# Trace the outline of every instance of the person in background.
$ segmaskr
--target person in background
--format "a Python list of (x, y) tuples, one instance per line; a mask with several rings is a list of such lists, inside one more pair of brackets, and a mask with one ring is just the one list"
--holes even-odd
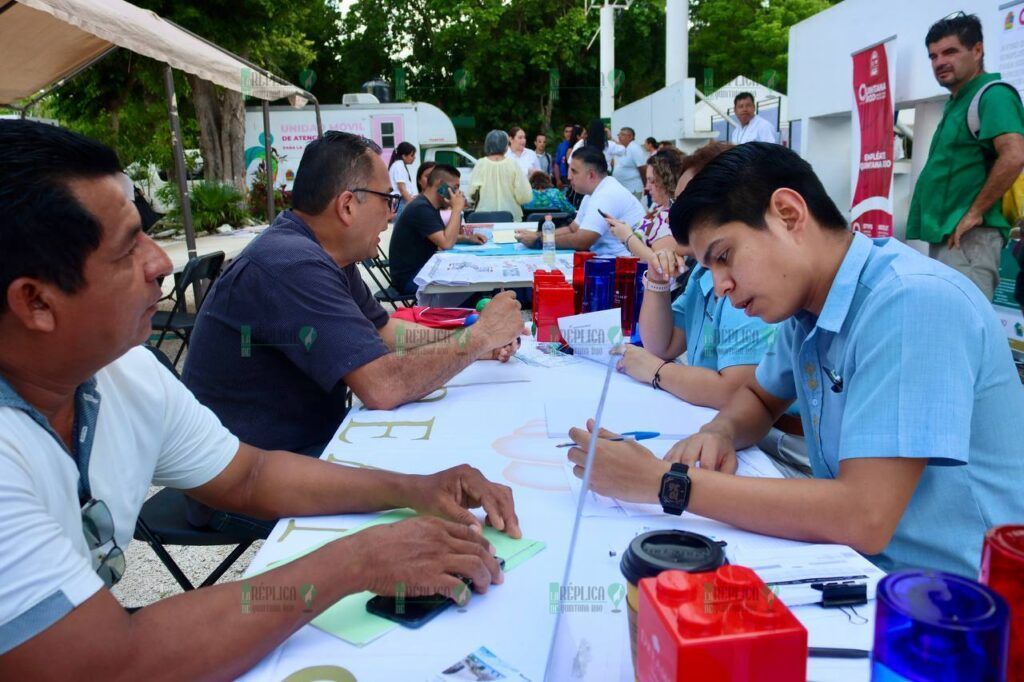
[[(961, 13), (934, 23), (927, 34), (925, 41), (934, 74), (939, 84), (951, 93), (931, 144), (926, 164), (921, 172), (912, 198), (906, 233), (907, 239), (920, 239), (929, 243), (929, 256), (960, 272), (977, 285), (990, 301), (998, 284), (1001, 253), (1011, 226), (1001, 212), (1001, 199), (1019, 176), (1024, 165), (1024, 111), (1018, 94), (1012, 86), (990, 84), (1001, 79), (1000, 73), (985, 73), (982, 27), (978, 17)], [(968, 114), (977, 97), (978, 130), (971, 130)]]
[(600, 118), (592, 119), (580, 139), (570, 153), (570, 161), (575, 151), (584, 146), (589, 146), (599, 149), (604, 155), (609, 172), (613, 167), (614, 157), (621, 156), (626, 149), (614, 141), (609, 140), (608, 130)]
[(734, 105), (735, 115), (740, 125), (732, 130), (730, 142), (734, 144), (741, 144), (754, 141), (777, 143), (778, 139), (776, 132), (769, 122), (756, 114), (756, 108), (753, 94), (748, 92), (741, 92), (734, 99)]
[(432, 170), (437, 164), (432, 161), (427, 161), (420, 165), (417, 171), (416, 184), (418, 193), (422, 193), (426, 187), (429, 175)]
[(568, 156), (569, 152), (577, 142), (580, 132), (580, 126), (573, 124), (566, 124), (563, 128), (563, 138), (557, 148), (554, 160), (553, 176), (556, 187), (560, 189), (564, 188), (568, 183)]
[[(611, 233), (609, 226), (601, 213), (631, 225), (638, 225), (643, 220), (644, 210), (639, 201), (609, 174), (604, 155), (597, 147), (585, 146), (576, 151), (570, 163), (570, 179), (574, 189), (585, 197), (575, 219), (569, 226), (557, 228), (555, 232), (556, 248), (591, 251), (600, 257), (626, 256), (629, 252)], [(542, 234), (535, 230), (518, 230), (516, 234), (518, 241), (531, 248), (540, 248)]]
[(535, 136), (535, 146), (534, 151), (538, 158), (539, 168), (544, 174), (549, 175), (553, 173), (553, 162), (552, 155), (546, 151), (547, 137), (545, 133), (541, 132)]
[(473, 170), (469, 196), (475, 200), (475, 211), (504, 211), (512, 214), (514, 223), (522, 220), (522, 205), (532, 200), (532, 191), (524, 173), (515, 159), (507, 156), (509, 141), (508, 135), (502, 130), (492, 130), (487, 134), (484, 144), (485, 157), (478, 160)]
[[(428, 475), (408, 475), (323, 461), (286, 452), (270, 452), (239, 439), (144, 347), (161, 292), (159, 280), (173, 273), (169, 256), (143, 232), (129, 182), (115, 153), (107, 146), (58, 127), (29, 121), (0, 120), (0, 379), (0, 680), (236, 679), (333, 603), (359, 592), (469, 596), (461, 579), (470, 576), (475, 592), (502, 581), (502, 572), (480, 531), (485, 521), (515, 538), (521, 537), (511, 490), (465, 465)], [(132, 569), (129, 547), (149, 486), (167, 486), (209, 504), (269, 519), (372, 512), (410, 506), (418, 517), (341, 537), (294, 561), (239, 582), (226, 582), (163, 598), (130, 613), (109, 589)], [(240, 606), (250, 591), (280, 594), (286, 585), (293, 592), (274, 599), (279, 607), (255, 614)], [(375, 149), (375, 187), (387, 192), (388, 172)], [(316, 600), (303, 601), (294, 586), (315, 585)], [(382, 201), (366, 196), (370, 210), (381, 210)], [(479, 520), (469, 509), (482, 506), (488, 517)], [(259, 391), (255, 379), (243, 391)]]
[(415, 162), (416, 154), (416, 148), (410, 142), (402, 142), (393, 150), (388, 169), (393, 193), (399, 195), (400, 199), (395, 212), (395, 217), (400, 215), (405, 206), (410, 202), (415, 194), (410, 165)]
[(676, 148), (674, 142), (668, 140), (664, 140), (658, 143), (658, 150)]
[(523, 206), (524, 212), (533, 212), (543, 210), (551, 210), (570, 213), (574, 212), (575, 208), (566, 198), (562, 191), (554, 187), (550, 177), (543, 173), (535, 173), (530, 180), (533, 197), (529, 203)]
[(643, 148), (636, 140), (635, 131), (629, 127), (623, 127), (618, 134), (618, 142), (623, 149), (622, 153), (616, 160), (613, 176), (639, 200), (643, 198), (646, 172), (645, 167), (647, 156)]
[[(460, 235), (462, 211), (466, 202), (460, 190), (460, 175), (457, 169), (449, 165), (441, 164), (434, 167), (430, 174), (426, 187), (409, 205), (400, 217), (395, 221), (389, 249), (390, 270), (395, 288), (403, 294), (416, 294), (415, 276), (438, 250), (450, 250), (456, 243), (483, 244), (487, 239), (481, 234)], [(447, 208), (450, 216), (447, 221), (443, 220), (441, 212)]]
[(686, 169), (685, 162), (687, 158), (681, 151), (674, 149), (658, 151), (649, 158), (645, 170), (647, 178), (646, 188), (653, 200), (653, 205), (640, 225), (635, 226), (613, 219), (607, 219), (613, 235), (626, 246), (632, 255), (649, 263), (653, 261), (655, 253), (662, 250), (673, 251), (676, 245), (669, 226), (668, 214), (680, 178)]
[(512, 127), (508, 133), (509, 141), (509, 147), (506, 153), (506, 156), (516, 161), (527, 181), (532, 174), (541, 170), (540, 160), (534, 151), (526, 148), (526, 133), (522, 128), (516, 127)]
[[(991, 304), (967, 278), (893, 238), (873, 240), (852, 230), (808, 163), (791, 150), (776, 144), (753, 142), (733, 147), (710, 162), (690, 183), (672, 206), (671, 225), (678, 242), (691, 245), (698, 260), (712, 271), (715, 292), (752, 317), (780, 324), (773, 344), (748, 383), (740, 388), (714, 419), (659, 459), (638, 443), (598, 441), (592, 471), (583, 471), (591, 434), (580, 428), (569, 433), (578, 446), (567, 453), (577, 477), (588, 473), (593, 491), (633, 502), (657, 503), (664, 476), (689, 489), (688, 504), (664, 506), (675, 515), (684, 510), (756, 533), (809, 542), (849, 545), (887, 572), (913, 567), (977, 578), (984, 535), (991, 527), (1024, 520), (1024, 444), (1020, 437), (1020, 415), (1024, 413), (1024, 391), (1014, 366), (1004, 330)], [(738, 450), (756, 443), (793, 402), (799, 405), (814, 478), (787, 480), (735, 476)]]
[(657, 139), (653, 137), (647, 137), (643, 145), (644, 151), (650, 156), (657, 152), (659, 147), (659, 143)]

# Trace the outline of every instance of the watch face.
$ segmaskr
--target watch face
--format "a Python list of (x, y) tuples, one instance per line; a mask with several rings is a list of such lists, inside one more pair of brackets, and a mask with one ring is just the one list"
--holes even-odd
[(677, 506), (682, 506), (685, 501), (686, 486), (684, 482), (678, 479), (671, 477), (666, 481), (662, 491), (662, 503), (666, 505)]

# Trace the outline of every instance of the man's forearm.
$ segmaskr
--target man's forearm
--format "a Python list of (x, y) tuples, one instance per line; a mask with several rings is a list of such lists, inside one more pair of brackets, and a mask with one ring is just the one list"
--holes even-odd
[(770, 409), (747, 384), (734, 392), (732, 397), (713, 420), (701, 428), (702, 432), (713, 432), (718, 433), (730, 439), (737, 450), (753, 445), (766, 435), (779, 415), (773, 415)]
[[(130, 680), (188, 679), (193, 680), (233, 679), (246, 672), (285, 639), (339, 599), (366, 589), (365, 560), (355, 551), (353, 538), (342, 538), (305, 557), (245, 581), (226, 583), (169, 597), (128, 615), (107, 590), (94, 595), (83, 607), (105, 609), (108, 642), (90, 655), (77, 656), (75, 674), (85, 679)], [(38, 669), (30, 676), (48, 680), (52, 675)], [(52, 673), (67, 667), (56, 664)], [(67, 617), (73, 619), (81, 607)]]
[(1008, 155), (1003, 155), (998, 157), (981, 190), (969, 208), (969, 213), (976, 215), (979, 219), (983, 219), (986, 212), (1009, 190), (1013, 183), (1021, 173), (1022, 169), (1016, 159)]
[(645, 291), (639, 317), (640, 333), (645, 347), (648, 351), (664, 360), (674, 359), (668, 356), (675, 328), (672, 313), (669, 292), (662, 292)]
[(720, 409), (729, 402), (737, 390), (736, 381), (731, 381), (717, 371), (703, 367), (670, 363), (660, 370), (660, 387), (681, 399), (695, 405)]
[(403, 347), (397, 338), (395, 352), (374, 361), (374, 372), (378, 386), (372, 395), (357, 395), (369, 409), (390, 409), (423, 397), (442, 386), (449, 379), (494, 347), (490, 338), (484, 333), (477, 330), (478, 324), (451, 332), (448, 336), (437, 341), (411, 348)]
[(593, 238), (598, 235), (588, 230), (581, 229), (575, 232), (566, 232), (559, 235), (556, 230), (555, 240), (556, 248), (579, 250), (589, 250), (597, 240)]
[[(275, 519), (291, 516), (306, 516), (372, 512), (407, 506), (412, 503), (413, 476), (373, 468), (326, 463), (314, 458), (283, 451), (263, 451), (254, 448), (238, 455), (254, 458), (249, 469), (254, 472), (244, 493), (236, 499), (218, 501), (217, 506), (225, 510), (249, 514), (258, 518)], [(303, 491), (301, 495), (294, 494), (299, 490)]]

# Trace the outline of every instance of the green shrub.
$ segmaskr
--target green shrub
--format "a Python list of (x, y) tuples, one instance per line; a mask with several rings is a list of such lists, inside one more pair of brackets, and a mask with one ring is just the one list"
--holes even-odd
[[(191, 184), (189, 192), (192, 221), (196, 233), (213, 233), (220, 225), (227, 224), (237, 227), (247, 224), (248, 217), (242, 193), (232, 185), (213, 181), (202, 181)], [(181, 211), (177, 188), (174, 184), (168, 183), (159, 188), (156, 194), (160, 202), (171, 207), (162, 222), (172, 228), (181, 229)]]

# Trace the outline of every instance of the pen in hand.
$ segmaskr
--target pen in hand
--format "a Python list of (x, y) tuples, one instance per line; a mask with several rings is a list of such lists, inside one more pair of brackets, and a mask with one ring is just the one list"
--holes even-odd
[[(651, 439), (659, 437), (660, 433), (656, 432), (638, 431), (624, 433), (620, 436), (612, 438), (606, 438), (602, 437), (601, 439), (611, 442), (632, 441), (637, 441)], [(569, 442), (556, 445), (559, 448), (571, 447), (577, 444), (573, 442)]]

